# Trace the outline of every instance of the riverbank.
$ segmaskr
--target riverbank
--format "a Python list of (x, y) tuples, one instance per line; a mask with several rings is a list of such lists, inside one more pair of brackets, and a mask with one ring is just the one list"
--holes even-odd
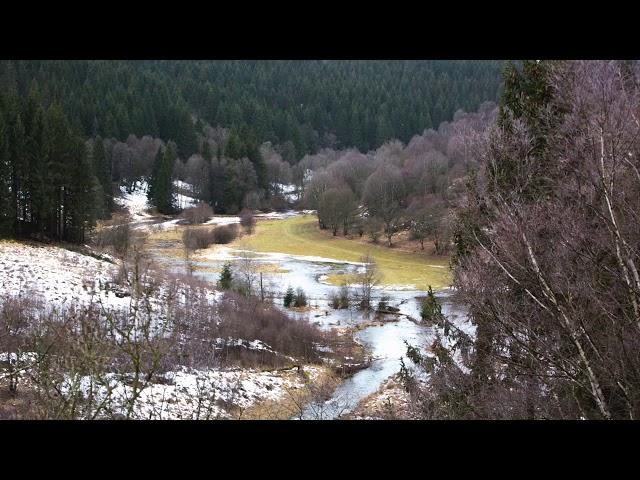
[[(449, 257), (443, 256), (436, 256), (421, 252), (417, 253), (388, 247), (379, 244), (367, 243), (346, 238), (328, 236), (317, 227), (317, 216), (311, 214), (304, 214), (276, 220), (262, 220), (257, 223), (254, 234), (245, 236), (229, 245), (236, 248), (249, 248), (257, 252), (273, 252), (292, 255), (317, 257), (346, 262), (360, 262), (363, 255), (370, 253), (375, 259), (381, 274), (381, 285), (389, 287), (426, 290), (430, 284), (435, 289), (447, 287), (450, 283)], [(332, 274), (326, 279), (330, 284), (338, 286), (349, 277), (344, 274)]]

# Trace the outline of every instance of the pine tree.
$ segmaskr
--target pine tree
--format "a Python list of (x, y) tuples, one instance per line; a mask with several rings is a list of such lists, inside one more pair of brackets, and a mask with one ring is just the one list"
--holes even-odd
[(93, 166), (93, 170), (99, 182), (102, 193), (99, 202), (100, 207), (98, 213), (101, 218), (106, 218), (113, 208), (112, 175), (110, 162), (107, 160), (104, 145), (103, 139), (99, 136), (93, 142), (92, 156)]
[(295, 294), (294, 289), (290, 286), (289, 286), (286, 291), (285, 295), (283, 299), (283, 303), (284, 307), (289, 308), (293, 303), (295, 298)]
[(427, 296), (422, 300), (420, 313), (422, 320), (432, 323), (440, 323), (443, 318), (441, 306), (436, 298), (431, 286), (429, 285)]
[(201, 154), (204, 159), (207, 163), (210, 163), (212, 159), (212, 154), (210, 145), (208, 141), (204, 140), (202, 143), (201, 150)]
[(151, 203), (157, 208), (160, 213), (168, 214), (175, 213), (175, 196), (173, 182), (173, 170), (177, 156), (175, 144), (170, 142), (161, 155), (159, 150), (154, 163), (153, 172), (148, 193), (148, 197)]
[(153, 205), (155, 201), (156, 189), (155, 183), (157, 180), (158, 174), (160, 170), (161, 165), (164, 154), (164, 150), (161, 146), (156, 153), (152, 169), (151, 175), (148, 180), (147, 196), (149, 203)]
[(223, 290), (229, 290), (232, 288), (233, 278), (231, 267), (229, 263), (225, 263), (222, 270), (218, 283), (218, 287)]
[[(548, 183), (548, 163), (546, 159), (546, 148), (548, 135), (560, 113), (549, 115), (548, 108), (553, 98), (553, 90), (550, 83), (551, 62), (543, 61), (523, 61), (520, 69), (513, 63), (508, 64), (504, 73), (504, 88), (500, 104), (498, 123), (506, 140), (514, 134), (515, 121), (522, 121), (531, 135), (532, 143), (527, 155), (535, 159), (536, 171), (533, 172), (529, 169), (522, 171), (520, 163), (510, 155), (497, 157), (493, 163), (489, 173), (500, 194), (516, 194), (526, 200), (534, 200), (543, 195)], [(527, 184), (526, 190), (520, 192), (517, 187), (521, 184)], [(523, 176), (527, 176), (527, 182), (521, 181)]]
[(20, 102), (18, 97), (12, 95), (7, 100), (5, 104), (7, 112), (6, 123), (7, 135), (8, 161), (11, 171), (11, 201), (10, 214), (13, 218), (13, 235), (21, 236), (22, 232), (22, 220), (24, 216), (23, 205), (23, 194), (22, 179), (27, 167), (25, 164), (24, 155), (25, 134)]
[[(11, 171), (8, 152), (8, 142), (7, 129), (3, 113), (0, 109), (0, 238), (10, 236), (14, 233), (13, 229), (14, 213), (12, 208), (11, 195)], [(0, 108), (2, 107), (2, 100), (0, 97)]]
[(81, 243), (85, 241), (86, 235), (95, 224), (97, 213), (102, 209), (101, 200), (94, 197), (94, 188), (98, 181), (93, 173), (93, 169), (88, 157), (85, 144), (81, 138), (70, 136), (69, 141), (69, 162), (67, 186), (65, 192), (65, 220), (68, 224), (64, 239), (72, 242)]

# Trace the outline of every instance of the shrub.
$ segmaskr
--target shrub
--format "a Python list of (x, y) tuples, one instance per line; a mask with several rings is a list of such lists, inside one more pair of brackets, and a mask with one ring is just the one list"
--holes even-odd
[(128, 217), (124, 216), (116, 216), (110, 226), (106, 226), (100, 229), (96, 234), (94, 242), (99, 248), (111, 248), (115, 254), (121, 257), (125, 257), (130, 247), (132, 234)]
[[(257, 339), (268, 345), (277, 352), (307, 361), (315, 361), (319, 360), (315, 345), (324, 343), (323, 333), (316, 327), (308, 322), (289, 318), (286, 313), (264, 304), (257, 298), (253, 297), (247, 298), (228, 293), (218, 305), (217, 312), (220, 321), (217, 327), (216, 335), (223, 338), (240, 338), (250, 341)], [(279, 360), (283, 361), (285, 357), (279, 356)]]
[(253, 233), (254, 227), (256, 222), (252, 211), (246, 208), (240, 212), (240, 224), (245, 230), (249, 234)]
[(182, 217), (190, 224), (200, 224), (204, 223), (210, 219), (214, 214), (213, 210), (211, 206), (204, 202), (200, 202), (194, 207), (185, 209), (182, 213)]
[(300, 288), (297, 288), (295, 297), (293, 302), (293, 306), (296, 307), (303, 307), (307, 306), (307, 300), (306, 295), (302, 288), (298, 287)]
[(330, 302), (331, 306), (335, 309), (344, 309), (349, 308), (350, 302), (350, 296), (349, 289), (347, 285), (342, 285), (340, 289), (337, 293), (333, 293), (330, 297)]
[(188, 228), (183, 231), (182, 239), (185, 247), (191, 250), (206, 248), (212, 244), (228, 244), (237, 238), (238, 230), (237, 225), (225, 225), (223, 226), (219, 226), (212, 229), (196, 228)]
[(212, 229), (192, 228), (188, 228), (183, 231), (182, 237), (183, 243), (187, 249), (193, 250), (206, 248), (213, 243), (212, 234)]
[(227, 225), (219, 226), (214, 228), (212, 234), (212, 243), (219, 244), (227, 244), (231, 242), (237, 238), (238, 234), (238, 228), (236, 224)]
[(382, 312), (387, 311), (389, 306), (388, 305), (389, 298), (388, 296), (385, 296), (381, 297), (378, 303), (377, 309), (380, 313), (381, 310)]

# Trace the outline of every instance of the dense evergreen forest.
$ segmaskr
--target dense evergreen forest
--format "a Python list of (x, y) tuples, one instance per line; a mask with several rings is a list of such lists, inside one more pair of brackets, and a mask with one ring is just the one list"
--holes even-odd
[(111, 179), (104, 155), (95, 158), (100, 164), (93, 165), (81, 135), (72, 128), (59, 103), (51, 103), (47, 109), (43, 108), (37, 89), (32, 89), (29, 95), (25, 98), (0, 93), (0, 236), (26, 236), (83, 243), (86, 233), (97, 217), (107, 213), (111, 206)]
[(184, 180), (194, 187), (193, 196), (210, 204), (217, 213), (237, 213), (241, 208), (278, 208), (278, 191), (285, 183), (301, 183), (307, 169), (306, 164), (297, 165), (300, 160), (318, 152), (351, 150), (369, 152), (394, 139), (404, 142), (452, 117), (461, 109), (475, 111), (483, 101), (497, 99), (503, 62), (495, 61), (53, 61), (4, 61), (0, 62), (0, 236), (32, 236), (48, 239), (82, 242), (97, 218), (108, 218), (114, 206), (113, 193), (121, 185), (131, 186), (143, 178), (149, 182), (149, 201), (160, 213), (176, 213), (174, 179)]
[(25, 96), (34, 84), (39, 84), (45, 103), (57, 99), (61, 102), (71, 122), (88, 137), (99, 135), (124, 141), (129, 134), (146, 135), (176, 142), (179, 156), (185, 158), (199, 150), (195, 135), (201, 132), (204, 124), (229, 128), (259, 143), (267, 141), (280, 146), (282, 156), (290, 163), (323, 147), (338, 148), (354, 147), (366, 152), (393, 138), (406, 142), (415, 134), (451, 119), (456, 110), (475, 111), (482, 101), (498, 99), (502, 61), (154, 61), (4, 61), (0, 63), (0, 87)]

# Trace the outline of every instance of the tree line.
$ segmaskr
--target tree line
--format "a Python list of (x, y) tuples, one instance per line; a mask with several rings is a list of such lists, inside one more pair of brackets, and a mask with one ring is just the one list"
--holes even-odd
[(452, 122), (443, 122), (437, 130), (429, 129), (413, 137), (406, 146), (397, 140), (387, 142), (375, 151), (364, 154), (356, 150), (336, 151), (327, 148), (314, 155), (307, 155), (296, 165), (294, 178), (304, 192), (304, 206), (317, 210), (320, 229), (331, 229), (333, 235), (355, 233), (361, 236), (367, 234), (375, 243), (380, 235), (384, 235), (388, 246), (392, 246), (394, 236), (404, 230), (408, 230), (412, 238), (419, 241), (423, 250), (425, 240), (433, 241), (436, 254), (445, 253), (449, 248), (452, 229), (452, 213), (464, 196), (464, 180), (477, 166), (471, 147), (475, 138), (483, 134), (495, 121), (498, 111), (496, 104), (485, 101), (476, 112), (468, 113), (457, 111)]
[(111, 173), (100, 151), (89, 152), (81, 135), (73, 128), (59, 103), (55, 102), (44, 108), (40, 93), (35, 87), (26, 97), (0, 93), (0, 235), (13, 237), (30, 236), (45, 239), (75, 242), (82, 242), (97, 218), (107, 213), (111, 207)]
[(482, 101), (498, 99), (502, 62), (498, 61), (229, 61), (91, 61), (87, 60), (43, 61), (0, 61), (0, 87), (24, 96), (34, 84), (40, 88), (45, 102), (60, 101), (72, 124), (87, 137), (114, 138), (122, 142), (131, 134), (141, 137), (147, 135), (176, 143), (179, 156), (187, 158), (199, 150), (197, 136), (206, 125), (226, 127), (245, 138), (255, 137), (256, 143), (271, 142), (287, 162), (293, 163), (306, 154), (315, 152), (321, 148), (357, 148), (362, 151), (372, 150), (394, 137), (406, 143), (415, 132), (438, 126), (442, 121), (449, 120), (457, 109), (475, 110)]

